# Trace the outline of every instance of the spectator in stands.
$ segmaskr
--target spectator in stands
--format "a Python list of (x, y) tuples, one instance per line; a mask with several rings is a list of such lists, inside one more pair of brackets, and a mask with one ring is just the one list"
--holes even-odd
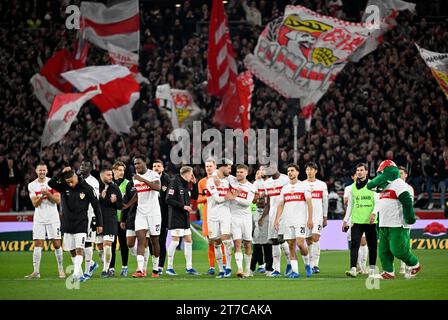
[(437, 167), (437, 172), (440, 183), (441, 196), (440, 197), (440, 205), (442, 210), (444, 210), (447, 204), (446, 197), (446, 190), (448, 186), (448, 149), (445, 149), (443, 153), (441, 158), (439, 159)]
[(242, 5), (244, 10), (246, 14), (246, 21), (251, 24), (255, 26), (262, 26), (262, 16), (259, 10), (257, 9), (255, 1), (251, 1), (249, 7), (247, 4), (247, 0), (242, 0)]
[(432, 188), (433, 186), (434, 168), (432, 164), (432, 161), (430, 156), (425, 153), (422, 153), (420, 161), (421, 161), (421, 163), (426, 191), (428, 196), (428, 202), (427, 209), (431, 210), (432, 209), (434, 204), (433, 201), (433, 197), (432, 199), (433, 192)]

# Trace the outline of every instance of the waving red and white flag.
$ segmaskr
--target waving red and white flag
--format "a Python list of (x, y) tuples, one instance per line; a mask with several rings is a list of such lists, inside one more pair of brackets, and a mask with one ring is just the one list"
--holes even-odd
[(48, 146), (61, 140), (69, 130), (81, 107), (89, 100), (101, 92), (99, 88), (83, 93), (72, 93), (56, 95), (49, 112), (47, 121), (44, 130), (42, 138), (42, 147)]
[(208, 59), (208, 90), (211, 95), (222, 97), (225, 95), (232, 94), (236, 91), (236, 85), (238, 73), (237, 66), (229, 32), (227, 19), (222, 1), (218, 0), (213, 0), (213, 5), (209, 30)]
[(99, 85), (102, 93), (94, 97), (91, 101), (99, 108), (110, 128), (119, 133), (129, 133), (133, 123), (132, 114), (132, 108), (135, 103), (140, 97), (140, 86), (134, 78), (128, 68), (117, 65), (101, 66), (89, 67), (65, 73), (61, 75), (81, 92), (85, 92), (94, 88)]
[(107, 44), (110, 59), (112, 64), (122, 65), (128, 68), (134, 76), (135, 79), (140, 83), (145, 83), (149, 84), (149, 80), (142, 76), (142, 74), (138, 71), (139, 59), (138, 54), (132, 52), (111, 44)]
[(81, 68), (85, 66), (82, 62), (74, 59), (72, 55), (67, 49), (62, 49), (64, 50), (57, 51), (46, 63), (37, 74), (34, 75), (30, 80), (31, 85), (33, 86), (34, 92), (37, 98), (46, 109), (49, 110), (54, 99), (55, 95), (72, 92), (73, 86), (60, 76), (64, 72)]
[(107, 50), (108, 43), (133, 51), (138, 51), (140, 39), (140, 25), (139, 4), (138, 0), (129, 0), (107, 7), (101, 3), (87, 2), (85, 1), (81, 2), (81, 17), (84, 30), (83, 30), (85, 38), (102, 49)]

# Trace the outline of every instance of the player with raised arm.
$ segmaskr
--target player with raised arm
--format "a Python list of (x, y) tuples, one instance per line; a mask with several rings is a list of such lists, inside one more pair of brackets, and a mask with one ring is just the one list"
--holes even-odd
[(215, 249), (215, 255), (219, 270), (218, 278), (231, 277), (231, 268), (226, 268), (225, 273), (222, 258), (221, 245), (224, 244), (225, 248), (225, 254), (228, 265), (230, 265), (232, 249), (231, 232), (231, 215), (229, 201), (235, 199), (236, 195), (230, 191), (229, 181), (226, 178), (230, 175), (232, 163), (230, 160), (224, 159), (224, 163), (218, 164), (217, 177), (218, 186), (215, 185), (215, 179), (211, 178), (207, 179), (207, 204), (208, 208), (207, 217), (209, 238), (213, 241)]
[(289, 164), (287, 169), (290, 182), (282, 188), (277, 211), (274, 221), (274, 226), (277, 231), (280, 227), (280, 219), (283, 219), (284, 234), (284, 238), (287, 242), (289, 246), (291, 266), (292, 270), (286, 277), (291, 278), (299, 278), (298, 263), (296, 252), (296, 245), (298, 245), (305, 264), (306, 276), (311, 278), (312, 272), (310, 265), (308, 248), (305, 244), (305, 238), (309, 230), (313, 230), (313, 213), (314, 207), (312, 201), (312, 196), (307, 184), (298, 180), (299, 168), (296, 164)]
[[(252, 216), (250, 207), (255, 195), (255, 188), (246, 178), (248, 174), (248, 167), (243, 164), (237, 165), (236, 178), (231, 179), (230, 184), (231, 192), (236, 195), (235, 199), (230, 201), (230, 209), (232, 218), (231, 229), (232, 237), (234, 241), (235, 253), (235, 258), (238, 269), (237, 276), (241, 278), (251, 276), (250, 266), (251, 262), (252, 249), (251, 245), (252, 241)], [(246, 272), (243, 271), (243, 261), (242, 244), (244, 244), (244, 259)]]
[(47, 177), (48, 170), (45, 163), (39, 163), (36, 168), (37, 179), (28, 184), (28, 190), (32, 203), (35, 208), (33, 220), (33, 240), (34, 244), (33, 257), (33, 263), (34, 271), (25, 278), (32, 279), (40, 278), (40, 266), (43, 244), (47, 236), (52, 242), (55, 249), (55, 254), (58, 267), (59, 278), (65, 278), (63, 266), (63, 252), (61, 246), (61, 237), (60, 220), (57, 205), (60, 204), (60, 194), (48, 186), (48, 181), (51, 179)]
[(313, 273), (320, 273), (319, 265), (320, 255), (320, 236), (323, 228), (327, 226), (328, 204), (328, 189), (326, 183), (316, 178), (316, 175), (318, 171), (318, 167), (316, 163), (312, 162), (308, 162), (305, 167), (307, 178), (304, 182), (308, 190), (310, 190), (312, 196), (313, 212), (313, 228), (307, 236), (307, 241), (310, 258), (310, 263)]
[(275, 217), (277, 212), (278, 205), (281, 199), (281, 191), (284, 186), (289, 183), (289, 179), (287, 175), (280, 173), (277, 169), (271, 168), (266, 168), (265, 172), (267, 176), (271, 176), (265, 182), (266, 193), (268, 198), (264, 211), (259, 221), (259, 225), (263, 225), (265, 216), (269, 216), (269, 222), (268, 237), (269, 241), (272, 245), (273, 269), (272, 273), (268, 272), (266, 275), (270, 277), (277, 277), (281, 276), (281, 248), (284, 251), (287, 261), (286, 275), (291, 271), (291, 266), (289, 260), (290, 255), (289, 250), (289, 245), (285, 242), (281, 243), (279, 239), (279, 234), (283, 234), (283, 230), (280, 219), (280, 228), (276, 229), (274, 226)]
[(96, 232), (102, 233), (102, 215), (98, 199), (92, 187), (83, 179), (77, 176), (73, 170), (69, 167), (65, 167), (64, 169), (48, 181), (48, 186), (61, 193), (62, 217), (62, 230), (64, 233), (64, 250), (70, 252), (74, 266), (73, 282), (79, 281), (82, 282), (86, 280), (83, 276), (82, 269), (82, 265), (85, 241), (87, 236), (88, 224), (88, 209), (90, 204), (92, 206), (96, 220)]
[(160, 176), (154, 171), (147, 168), (146, 159), (142, 156), (138, 156), (134, 158), (134, 165), (136, 173), (133, 177), (133, 181), (137, 194), (137, 210), (135, 220), (135, 230), (138, 242), (137, 251), (137, 262), (138, 266), (136, 271), (132, 276), (136, 278), (145, 277), (144, 268), (145, 259), (144, 256), (147, 245), (147, 235), (149, 236), (153, 248), (152, 263), (153, 264), (152, 273), (152, 278), (158, 278), (159, 256), (160, 252), (159, 237), (161, 229), (161, 212), (158, 198), (161, 187)]

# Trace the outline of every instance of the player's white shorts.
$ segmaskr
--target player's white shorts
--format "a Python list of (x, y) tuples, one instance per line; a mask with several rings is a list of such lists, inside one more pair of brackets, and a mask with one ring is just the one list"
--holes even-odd
[(231, 227), (231, 232), (233, 240), (236, 240), (241, 239), (247, 241), (252, 241), (252, 219), (251, 215), (243, 216), (238, 216), (234, 215), (232, 216)]
[(212, 239), (216, 239), (220, 237), (222, 236), (220, 235), (230, 235), (231, 233), (231, 222), (232, 220), (230, 215), (222, 217), (221, 217), (217, 220), (209, 220), (207, 221), (208, 225), (209, 238)]
[(135, 230), (133, 230), (127, 229), (126, 232), (126, 237), (136, 237), (136, 233)]
[(145, 216), (137, 214), (135, 220), (135, 231), (143, 230), (147, 230), (147, 236), (156, 236), (160, 235), (161, 227), (161, 215), (155, 216)]
[(265, 244), (269, 241), (268, 240), (269, 216), (266, 216), (263, 220), (263, 225), (259, 226), (258, 222), (263, 212), (263, 209), (257, 209), (257, 211), (253, 216), (253, 223), (254, 227), (253, 232), (253, 243), (256, 244)]
[[(268, 237), (268, 239), (278, 239), (279, 232), (276, 230), (274, 226), (275, 216), (270, 216), (269, 219)], [(280, 225), (281, 227), (281, 222)]]
[(66, 233), (64, 235), (63, 242), (63, 246), (65, 251), (70, 251), (74, 250), (78, 248), (84, 249), (86, 240), (86, 233), (78, 233), (74, 234)]
[(47, 235), (49, 240), (50, 239), (54, 239), (59, 240), (61, 239), (60, 222), (56, 222), (58, 223), (47, 224), (33, 223), (33, 240), (45, 240)]
[(104, 243), (104, 241), (108, 241), (113, 242), (115, 241), (115, 235), (99, 235), (101, 236), (97, 236), (96, 241), (96, 243)]
[(187, 236), (192, 234), (190, 228), (186, 229), (174, 229), (170, 230), (171, 234), (171, 236), (180, 237), (182, 237)]
[(306, 236), (307, 238), (312, 236), (312, 234), (316, 234), (321, 235), (321, 233), (323, 226), (323, 220), (318, 220), (320, 221), (313, 221), (313, 227), (312, 229), (308, 229), (307, 227), (307, 232)]
[(298, 224), (300, 225), (290, 226), (285, 226), (284, 229), (283, 239), (286, 240), (292, 240), (298, 238), (306, 238), (308, 228), (307, 228), (305, 224)]

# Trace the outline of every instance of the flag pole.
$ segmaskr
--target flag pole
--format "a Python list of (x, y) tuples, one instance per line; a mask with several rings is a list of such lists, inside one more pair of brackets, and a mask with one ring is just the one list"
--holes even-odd
[(298, 153), (297, 155), (298, 147), (297, 143), (298, 135), (298, 123), (299, 123), (298, 119), (298, 115), (296, 114), (293, 119), (294, 133), (294, 163), (298, 164), (297, 163), (298, 159)]

